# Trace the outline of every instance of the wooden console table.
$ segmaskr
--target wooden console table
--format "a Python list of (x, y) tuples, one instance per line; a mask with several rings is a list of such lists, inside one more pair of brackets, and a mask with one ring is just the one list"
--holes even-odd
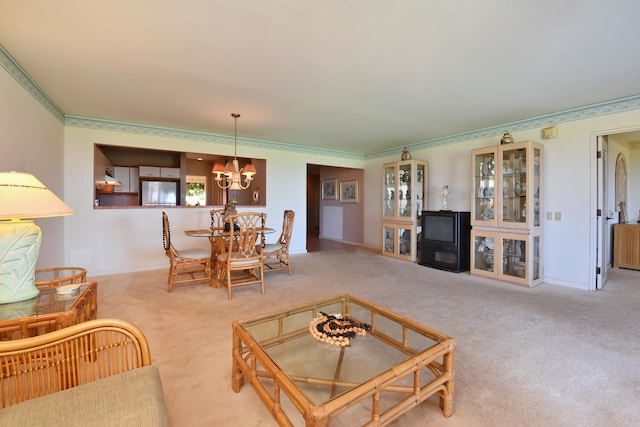
[(640, 224), (616, 224), (614, 227), (614, 267), (640, 270)]

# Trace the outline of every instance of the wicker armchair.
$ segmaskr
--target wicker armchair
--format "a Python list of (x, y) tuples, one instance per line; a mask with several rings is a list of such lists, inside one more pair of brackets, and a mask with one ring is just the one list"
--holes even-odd
[(85, 322), (45, 334), (24, 339), (0, 342), (0, 407), (4, 408), (21, 402), (98, 380), (116, 374), (151, 364), (150, 352), (146, 339), (140, 330), (130, 323), (115, 319), (99, 319)]
[(223, 285), (228, 288), (228, 299), (232, 298), (231, 287), (255, 284), (260, 284), (260, 291), (264, 294), (264, 266), (261, 251), (266, 213), (246, 212), (229, 216), (230, 223), (238, 225), (230, 227), (229, 234), (229, 242), (224, 253), (218, 255), (216, 269), (217, 274), (216, 287)]
[(268, 244), (270, 243), (265, 244), (262, 250), (265, 268), (265, 272), (283, 270), (288, 270), (289, 276), (292, 273), (289, 255), (289, 248), (295, 217), (295, 212), (292, 210), (284, 210), (283, 224), (281, 234), (276, 243)]
[(167, 214), (163, 211), (163, 245), (166, 255), (170, 261), (170, 268), (168, 276), (168, 292), (172, 291), (173, 285), (178, 284), (189, 283), (201, 281), (207, 281), (208, 285), (212, 287), (211, 272), (211, 253), (205, 250), (200, 248), (181, 250), (177, 250), (171, 242), (170, 226)]
[(150, 350), (145, 337), (139, 329), (125, 321), (114, 319), (98, 319), (85, 322), (43, 335), (0, 343), (0, 422), (0, 426), (31, 425), (77, 427), (90, 425), (98, 427), (127, 426), (151, 427), (168, 426), (168, 418), (160, 374), (156, 366), (151, 364)]

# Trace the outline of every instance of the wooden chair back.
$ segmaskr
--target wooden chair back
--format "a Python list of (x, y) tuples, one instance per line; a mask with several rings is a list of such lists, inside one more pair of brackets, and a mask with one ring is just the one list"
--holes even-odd
[(211, 224), (210, 226), (212, 230), (217, 229), (223, 229), (224, 226), (223, 221), (223, 217), (225, 209), (221, 208), (222, 209), (215, 209), (210, 211)]
[(162, 212), (163, 226), (163, 247), (165, 251), (166, 255), (170, 257), (170, 251), (172, 247), (171, 241), (170, 228), (168, 216), (165, 212)]
[(230, 241), (233, 242), (233, 246), (229, 248), (229, 257), (228, 262), (241, 261), (245, 262), (252, 259), (259, 263), (261, 256), (261, 250), (266, 218), (266, 214), (251, 212), (245, 212), (229, 216), (230, 223), (235, 225), (230, 227), (229, 234)]
[(281, 233), (276, 243), (263, 245), (263, 255), (265, 271), (271, 271), (288, 270), (290, 276), (292, 272), (289, 254), (289, 248), (294, 224), (295, 214), (294, 210), (285, 210), (283, 217), (283, 224)]
[(166, 212), (162, 212), (163, 226), (163, 246), (166, 255), (170, 261), (170, 266), (168, 278), (168, 292), (171, 292), (174, 284), (179, 284), (205, 281), (212, 287), (212, 267), (211, 252), (198, 249), (177, 250), (171, 242), (171, 234), (168, 216)]
[(295, 218), (295, 212), (292, 210), (284, 210), (282, 231), (279, 238), (277, 243), (281, 245), (285, 246), (287, 251), (289, 247)]
[(261, 293), (264, 293), (264, 265), (262, 255), (263, 238), (266, 219), (266, 214), (254, 212), (244, 212), (228, 216), (230, 227), (228, 232), (229, 240), (224, 253), (218, 256), (216, 266), (216, 286), (225, 285), (228, 289), (228, 299), (231, 299), (231, 287), (255, 284), (259, 284)]

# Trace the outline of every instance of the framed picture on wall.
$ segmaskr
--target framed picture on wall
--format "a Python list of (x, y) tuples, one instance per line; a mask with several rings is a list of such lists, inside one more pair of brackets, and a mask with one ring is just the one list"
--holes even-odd
[(358, 184), (358, 180), (353, 180), (351, 181), (340, 181), (340, 203), (359, 203)]
[(332, 179), (322, 181), (322, 200), (337, 200), (337, 179)]

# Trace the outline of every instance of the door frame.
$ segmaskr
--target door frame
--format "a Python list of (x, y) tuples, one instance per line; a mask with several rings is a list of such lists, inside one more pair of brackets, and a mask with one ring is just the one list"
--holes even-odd
[[(598, 187), (600, 183), (598, 175), (597, 161), (598, 141), (598, 137), (602, 137), (629, 132), (640, 131), (640, 124), (632, 126), (591, 132), (590, 145), (591, 154), (590, 181), (590, 186), (591, 190), (590, 195), (591, 202), (590, 205), (591, 209), (590, 220), (591, 227), (590, 232), (590, 244), (589, 281), (588, 290), (597, 290), (596, 272), (598, 251), (600, 243), (598, 237), (597, 221)], [(608, 220), (604, 221), (607, 226), (602, 230), (607, 233), (607, 242), (611, 241), (610, 229)], [(607, 170), (610, 170), (611, 155), (608, 157)], [(609, 268), (612, 263), (607, 263), (603, 268)], [(608, 217), (607, 212), (603, 212), (604, 218)], [(604, 248), (604, 250), (609, 250), (609, 248)]]
[(608, 148), (608, 135), (597, 136), (597, 153), (596, 157), (597, 167), (597, 174), (596, 197), (597, 201), (596, 226), (596, 275), (595, 289), (600, 290), (606, 285), (608, 269), (610, 264), (609, 259), (610, 249), (609, 251), (610, 231), (608, 209), (608, 173), (609, 169)]

